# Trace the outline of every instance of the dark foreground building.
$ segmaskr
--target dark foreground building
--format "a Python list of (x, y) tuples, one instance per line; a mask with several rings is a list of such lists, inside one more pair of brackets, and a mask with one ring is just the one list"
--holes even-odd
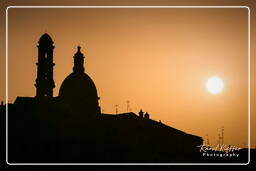
[[(197, 136), (191, 135), (168, 126), (158, 121), (151, 120), (148, 114), (141, 111), (138, 115), (133, 112), (113, 115), (113, 114), (102, 114), (98, 102), (99, 99), (96, 87), (93, 81), (85, 72), (84, 65), (84, 57), (79, 46), (74, 57), (74, 64), (73, 71), (63, 82), (60, 88), (58, 97), (53, 97), (53, 89), (55, 85), (53, 77), (53, 50), (54, 48), (52, 39), (48, 34), (44, 34), (39, 40), (38, 51), (37, 76), (35, 87), (36, 87), (36, 97), (18, 97), (13, 104), (8, 104), (8, 162), (12, 163), (29, 162), (69, 162), (90, 163), (99, 162), (103, 163), (108, 162), (114, 163), (123, 162), (138, 162), (142, 163), (151, 162), (194, 162), (198, 161), (200, 154), (197, 146), (203, 143), (202, 138)], [(5, 112), (2, 105), (1, 113)]]

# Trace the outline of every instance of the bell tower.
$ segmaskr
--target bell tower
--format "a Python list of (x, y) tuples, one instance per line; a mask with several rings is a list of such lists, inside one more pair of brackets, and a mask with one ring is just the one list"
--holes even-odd
[(55, 65), (53, 62), (53, 50), (54, 48), (53, 43), (54, 43), (49, 35), (45, 33), (45, 34), (42, 35), (38, 43), (38, 62), (36, 63), (37, 67), (37, 76), (35, 85), (36, 89), (36, 97), (38, 98), (49, 97), (47, 98), (53, 97), (53, 89), (55, 86), (55, 84), (53, 78), (53, 66)]

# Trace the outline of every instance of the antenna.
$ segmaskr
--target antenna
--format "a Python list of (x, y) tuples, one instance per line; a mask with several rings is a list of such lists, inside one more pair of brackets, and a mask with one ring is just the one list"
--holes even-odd
[(219, 132), (218, 135), (218, 144), (221, 145), (221, 136)]
[(222, 126), (221, 129), (221, 143), (224, 144), (224, 126)]
[(206, 136), (206, 144), (209, 145), (210, 145), (209, 141), (209, 137), (207, 133)]
[(118, 114), (118, 105), (116, 104), (115, 106), (116, 114)]
[(129, 105), (130, 101), (128, 100), (126, 101), (127, 105), (127, 111), (128, 113), (130, 109)]
[(218, 132), (218, 141), (219, 145), (223, 145), (224, 143), (224, 128), (222, 125), (220, 132), (219, 134)]

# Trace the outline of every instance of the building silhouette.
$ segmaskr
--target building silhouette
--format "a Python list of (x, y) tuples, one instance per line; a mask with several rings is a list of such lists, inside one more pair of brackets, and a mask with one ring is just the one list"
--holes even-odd
[(77, 51), (74, 57), (74, 64), (73, 71), (70, 75), (66, 77), (61, 86), (59, 92), (59, 99), (67, 106), (69, 106), (70, 110), (77, 109), (75, 113), (80, 114), (86, 117), (95, 117), (100, 114), (100, 108), (98, 102), (99, 98), (97, 94), (97, 90), (95, 85), (93, 81), (84, 71), (84, 55), (80, 52), (81, 47), (79, 45)]
[[(203, 141), (201, 137), (191, 135), (157, 121), (150, 119), (150, 115), (140, 110), (138, 115), (132, 112), (117, 114), (109, 114), (101, 113), (98, 101), (99, 99), (96, 87), (92, 79), (85, 73), (84, 64), (85, 57), (79, 46), (73, 58), (74, 60), (73, 72), (65, 78), (61, 86), (57, 97), (53, 97), (53, 89), (55, 86), (53, 78), (53, 50), (54, 48), (52, 39), (47, 33), (40, 37), (38, 48), (37, 76), (35, 85), (36, 89), (36, 97), (17, 97), (14, 104), (8, 104), (8, 162), (79, 162), (110, 162), (114, 163), (121, 162), (190, 162), (197, 161), (200, 155), (197, 146), (202, 144)], [(1, 113), (5, 112), (1, 107)]]
[(51, 38), (48, 34), (43, 34), (45, 35), (42, 35), (38, 43), (39, 43), (38, 48), (38, 62), (36, 63), (37, 67), (37, 77), (35, 86), (36, 88), (36, 96), (37, 98), (48, 97), (53, 97), (53, 89), (55, 86), (53, 78), (53, 66), (55, 65), (53, 62), (53, 48), (54, 50), (53, 42)]

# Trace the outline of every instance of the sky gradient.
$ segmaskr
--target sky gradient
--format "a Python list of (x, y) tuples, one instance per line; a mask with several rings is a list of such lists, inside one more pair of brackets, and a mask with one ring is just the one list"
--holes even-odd
[[(85, 71), (95, 82), (100, 100), (100, 105), (103, 113), (115, 113), (115, 105), (117, 104), (119, 113), (127, 112), (126, 100), (130, 100), (130, 110), (136, 113), (141, 109), (149, 113), (151, 118), (183, 131), (204, 137), (208, 133), (212, 145), (217, 144), (220, 128), (224, 125), (224, 143), (239, 146), (245, 147), (247, 143), (248, 89), (248, 12), (247, 8), (227, 9), (20, 9), (10, 8), (8, 12), (9, 27), (8, 31), (9, 39), (8, 63), (9, 75), (9, 101), (13, 103), (17, 96), (35, 96), (34, 84), (36, 79), (37, 43), (42, 34), (47, 33), (52, 37), (55, 46), (54, 53), (54, 77), (55, 83), (54, 96), (58, 96), (59, 87), (66, 76), (72, 72), (74, 54), (78, 45), (82, 46), (81, 50), (85, 57)], [(218, 76), (224, 80), (224, 91), (217, 95), (210, 94), (206, 88), (206, 80), (212, 76)], [(5, 95), (1, 93), (1, 100)]]

